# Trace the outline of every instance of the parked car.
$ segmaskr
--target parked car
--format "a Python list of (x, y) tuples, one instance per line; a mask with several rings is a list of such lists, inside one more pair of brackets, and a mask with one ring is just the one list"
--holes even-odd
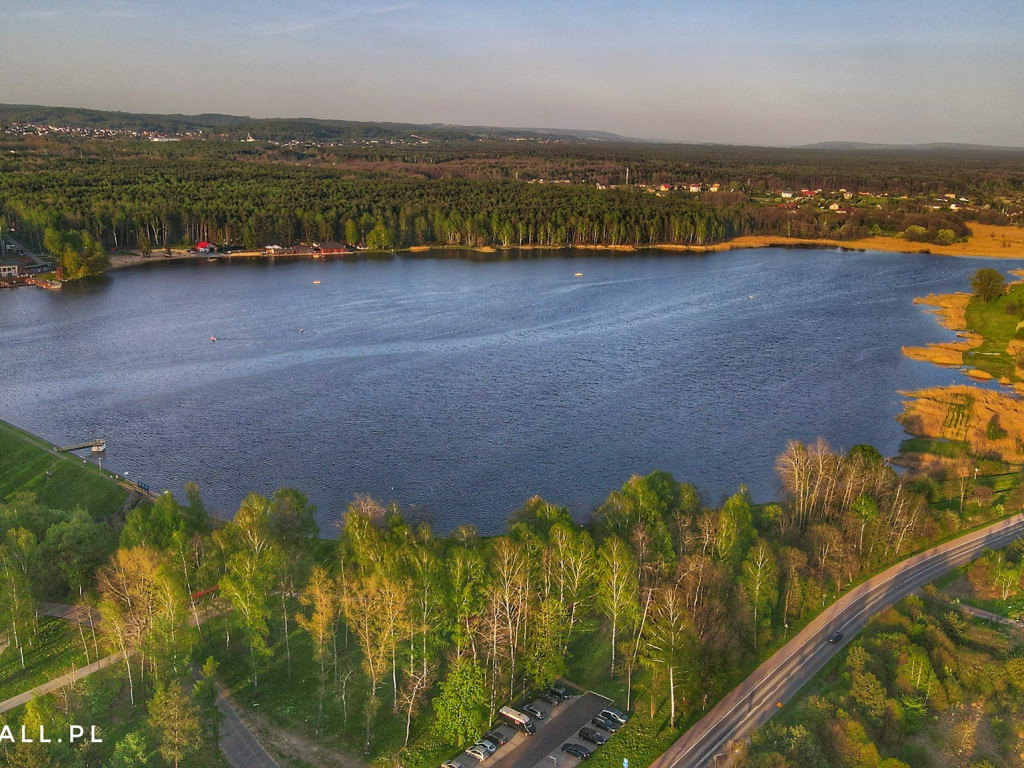
[(572, 756), (576, 757), (581, 760), (588, 758), (591, 753), (588, 749), (578, 744), (569, 742), (561, 745), (561, 751)]
[(460, 768), (460, 765), (453, 761), (450, 760), (443, 762), (441, 768)]
[(607, 737), (595, 729), (588, 727), (583, 727), (579, 732), (579, 737), (584, 740), (596, 746), (600, 746), (606, 743)]
[(564, 700), (570, 699), (572, 695), (566, 687), (560, 684), (554, 684), (548, 687), (548, 691), (554, 694)]
[(489, 740), (485, 737), (477, 741), (473, 746), (477, 746), (483, 748), (488, 754), (488, 756), (493, 755), (497, 750), (499, 745), (496, 743)]
[(837, 643), (842, 639), (843, 635), (840, 631), (834, 631), (829, 635), (827, 639), (829, 643), (833, 643), (833, 644)]
[(506, 735), (499, 730), (495, 729), (485, 734), (484, 738), (496, 744), (500, 747), (507, 743), (509, 739)]
[(482, 746), (474, 745), (466, 750), (466, 753), (480, 761), (485, 761), (490, 755)]
[(593, 718), (591, 722), (594, 725), (610, 733), (615, 733), (621, 726), (618, 722), (608, 719), (607, 719), (599, 715)]
[(548, 692), (544, 692), (538, 696), (539, 700), (543, 701), (553, 707), (555, 707), (561, 704), (561, 698), (552, 694)]
[(532, 704), (527, 704), (522, 707), (522, 711), (538, 720), (542, 720), (546, 718), (546, 714), (540, 709)]
[(629, 718), (619, 710), (613, 707), (606, 707), (600, 712), (600, 716), (604, 717), (605, 719), (612, 720), (621, 724), (625, 724)]

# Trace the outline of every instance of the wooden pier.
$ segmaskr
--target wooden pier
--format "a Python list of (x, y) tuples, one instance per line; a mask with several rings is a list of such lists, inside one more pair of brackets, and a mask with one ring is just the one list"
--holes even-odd
[(104, 439), (98, 439), (77, 444), (56, 448), (54, 449), (59, 452), (71, 452), (88, 448), (92, 450), (92, 452), (100, 452), (105, 451), (106, 445)]

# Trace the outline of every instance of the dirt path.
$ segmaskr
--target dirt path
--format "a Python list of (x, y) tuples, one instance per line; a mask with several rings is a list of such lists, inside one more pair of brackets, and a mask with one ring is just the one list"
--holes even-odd
[(325, 746), (308, 737), (292, 731), (288, 731), (275, 724), (266, 716), (249, 710), (245, 714), (245, 721), (256, 734), (259, 741), (272, 747), (274, 751), (284, 757), (283, 765), (290, 765), (292, 757), (323, 768), (366, 768), (366, 764), (350, 754)]

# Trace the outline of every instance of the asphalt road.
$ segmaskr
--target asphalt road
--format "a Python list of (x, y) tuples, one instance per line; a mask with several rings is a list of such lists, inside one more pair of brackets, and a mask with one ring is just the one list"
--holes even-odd
[(226, 762), (233, 768), (278, 768), (278, 764), (272, 759), (241, 718), (218, 684), (216, 704), (223, 717), (219, 727), (219, 745)]
[[(1003, 547), (1024, 532), (1024, 513), (966, 535), (905, 560), (858, 586), (827, 609), (723, 699), (652, 764), (652, 768), (696, 768), (713, 764), (715, 755), (723, 753), (731, 742), (742, 740), (764, 723), (829, 661), (865, 625), (872, 615), (947, 572), (976, 558), (985, 550)], [(842, 642), (830, 645), (826, 638), (833, 631), (843, 632)]]

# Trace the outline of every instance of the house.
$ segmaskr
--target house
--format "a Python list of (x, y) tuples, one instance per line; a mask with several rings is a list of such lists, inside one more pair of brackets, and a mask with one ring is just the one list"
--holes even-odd
[(789, 199), (794, 197), (794, 191), (785, 190), (781, 192), (781, 197), (784, 199)]
[(714, 193), (718, 192), (720, 188), (720, 184), (718, 183), (714, 183), (710, 186), (708, 191)]
[(698, 193), (702, 191), (702, 184), (698, 183), (692, 183), (688, 185), (688, 191), (692, 193)]
[(664, 192), (669, 191), (672, 189), (671, 185), (667, 183), (663, 183), (659, 185), (659, 190)]
[(199, 253), (207, 253), (216, 252), (217, 248), (212, 244), (206, 241), (201, 241), (195, 244), (195, 250)]
[(0, 278), (16, 278), (19, 274), (19, 269), (18, 265), (14, 265), (0, 264)]
[(313, 243), (313, 253), (326, 255), (337, 254), (353, 253), (355, 249), (351, 246), (339, 242), (331, 241), (324, 241), (326, 242)]

